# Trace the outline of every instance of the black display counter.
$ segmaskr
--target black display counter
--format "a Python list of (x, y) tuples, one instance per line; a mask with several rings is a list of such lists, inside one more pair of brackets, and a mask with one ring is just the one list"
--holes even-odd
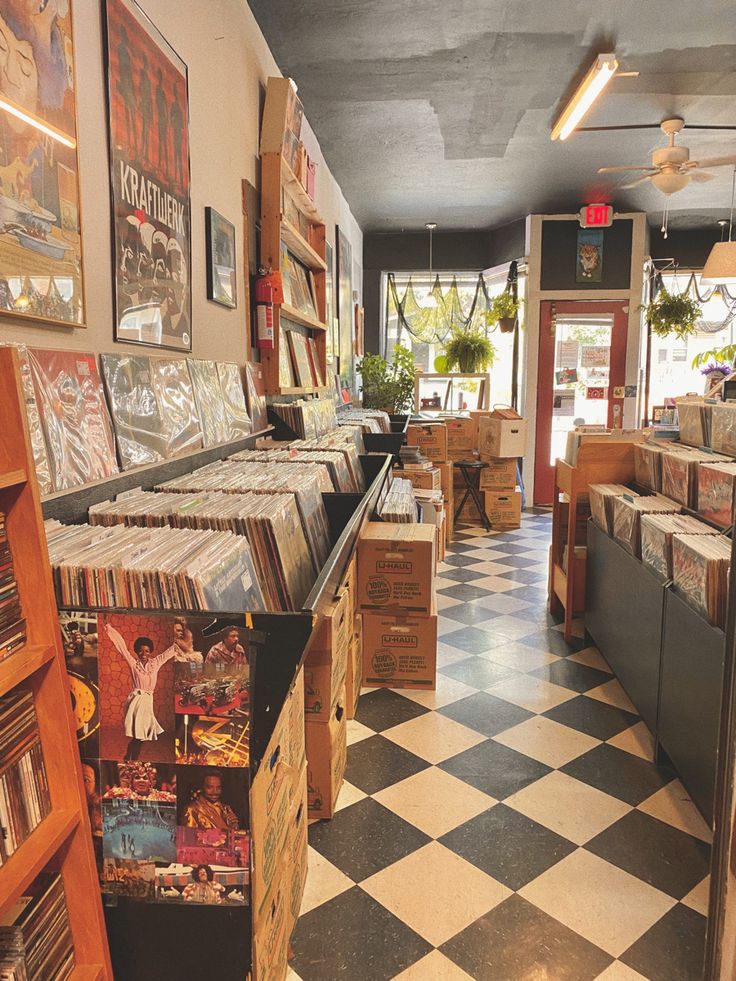
[(659, 720), (657, 735), (659, 742), (672, 761), (689, 793), (708, 822), (712, 824), (725, 654), (725, 633), (719, 629), (711, 626), (682, 600), (672, 589), (668, 589), (665, 604)]
[(665, 751), (691, 797), (708, 823), (712, 825), (725, 652), (724, 631), (712, 626), (679, 597), (670, 583), (661, 583), (641, 563), (590, 521), (588, 531), (585, 626), (654, 736), (658, 747)]
[(657, 731), (662, 636), (666, 588), (643, 565), (591, 521), (588, 526), (585, 627), (618, 678), (629, 697), (652, 732)]

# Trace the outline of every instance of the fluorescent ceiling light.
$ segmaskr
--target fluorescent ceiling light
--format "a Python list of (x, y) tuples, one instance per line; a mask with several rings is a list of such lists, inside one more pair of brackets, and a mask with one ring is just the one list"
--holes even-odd
[(566, 140), (580, 123), (585, 115), (606, 86), (618, 70), (619, 64), (614, 53), (598, 55), (598, 57), (552, 127), (551, 140)]
[(0, 108), (24, 122), (64, 145), (72, 149), (76, 148), (76, 140), (50, 124), (29, 113), (16, 103), (4, 95), (0, 95)]

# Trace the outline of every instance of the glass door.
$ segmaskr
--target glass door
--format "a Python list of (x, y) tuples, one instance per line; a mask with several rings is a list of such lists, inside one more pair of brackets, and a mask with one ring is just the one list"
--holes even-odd
[(623, 420), (628, 305), (621, 303), (581, 301), (549, 302), (541, 304), (534, 500), (539, 505), (551, 505), (554, 489), (554, 465), (557, 458), (564, 458), (568, 433), (578, 425), (599, 425), (609, 428), (622, 428)]

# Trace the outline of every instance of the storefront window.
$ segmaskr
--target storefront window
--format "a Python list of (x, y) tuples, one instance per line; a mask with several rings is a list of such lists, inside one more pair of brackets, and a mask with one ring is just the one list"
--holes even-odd
[[(700, 330), (683, 340), (673, 335), (662, 338), (653, 334), (651, 340), (651, 358), (650, 393), (648, 417), (652, 419), (652, 411), (655, 406), (663, 406), (667, 399), (691, 393), (702, 395), (705, 389), (706, 380), (699, 367), (693, 367), (693, 359), (699, 354), (731, 344), (736, 340), (736, 330), (728, 302), (719, 293), (715, 293), (701, 304), (703, 316)], [(699, 286), (699, 274), (678, 271), (677, 275), (664, 273), (662, 277), (664, 287), (671, 293), (681, 293), (687, 289), (693, 275), (694, 280), (690, 288), (697, 287), (701, 295), (710, 293), (710, 288)]]
[[(444, 342), (452, 325), (471, 320), (472, 325), (487, 329), (481, 313), (487, 308), (486, 296), (490, 299), (506, 290), (508, 266), (504, 266), (495, 274), (472, 272), (443, 272), (438, 276), (439, 290), (433, 289), (428, 272), (383, 274), (384, 321), (382, 334), (385, 356), (390, 360), (395, 344), (400, 343), (412, 351), (417, 365), (424, 372), (436, 372), (435, 359), (444, 353)], [(488, 333), (496, 352), (491, 372), (490, 403), (511, 403), (514, 333), (505, 334), (495, 327)], [(410, 330), (398, 315), (394, 295), (404, 307), (410, 325), (418, 325)], [(524, 274), (519, 273), (518, 293), (521, 298), (525, 295)], [(428, 307), (428, 299), (432, 293), (438, 302), (437, 307)], [(520, 334), (519, 364), (522, 363), (523, 329)], [(519, 316), (522, 327), (524, 310), (523, 304)], [(389, 281), (389, 275), (394, 281), (395, 295)]]

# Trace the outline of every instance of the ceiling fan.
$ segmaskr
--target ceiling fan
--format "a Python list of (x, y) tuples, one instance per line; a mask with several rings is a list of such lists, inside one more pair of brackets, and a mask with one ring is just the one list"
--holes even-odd
[(706, 182), (714, 177), (704, 169), (736, 164), (736, 155), (730, 155), (691, 160), (689, 148), (683, 145), (675, 145), (675, 137), (683, 130), (685, 123), (679, 116), (663, 120), (659, 127), (668, 138), (668, 145), (653, 152), (651, 166), (613, 166), (600, 168), (597, 173), (608, 174), (635, 172), (642, 172), (643, 175), (622, 186), (623, 189), (633, 188), (649, 181), (663, 194), (670, 195), (683, 189), (691, 182)]

